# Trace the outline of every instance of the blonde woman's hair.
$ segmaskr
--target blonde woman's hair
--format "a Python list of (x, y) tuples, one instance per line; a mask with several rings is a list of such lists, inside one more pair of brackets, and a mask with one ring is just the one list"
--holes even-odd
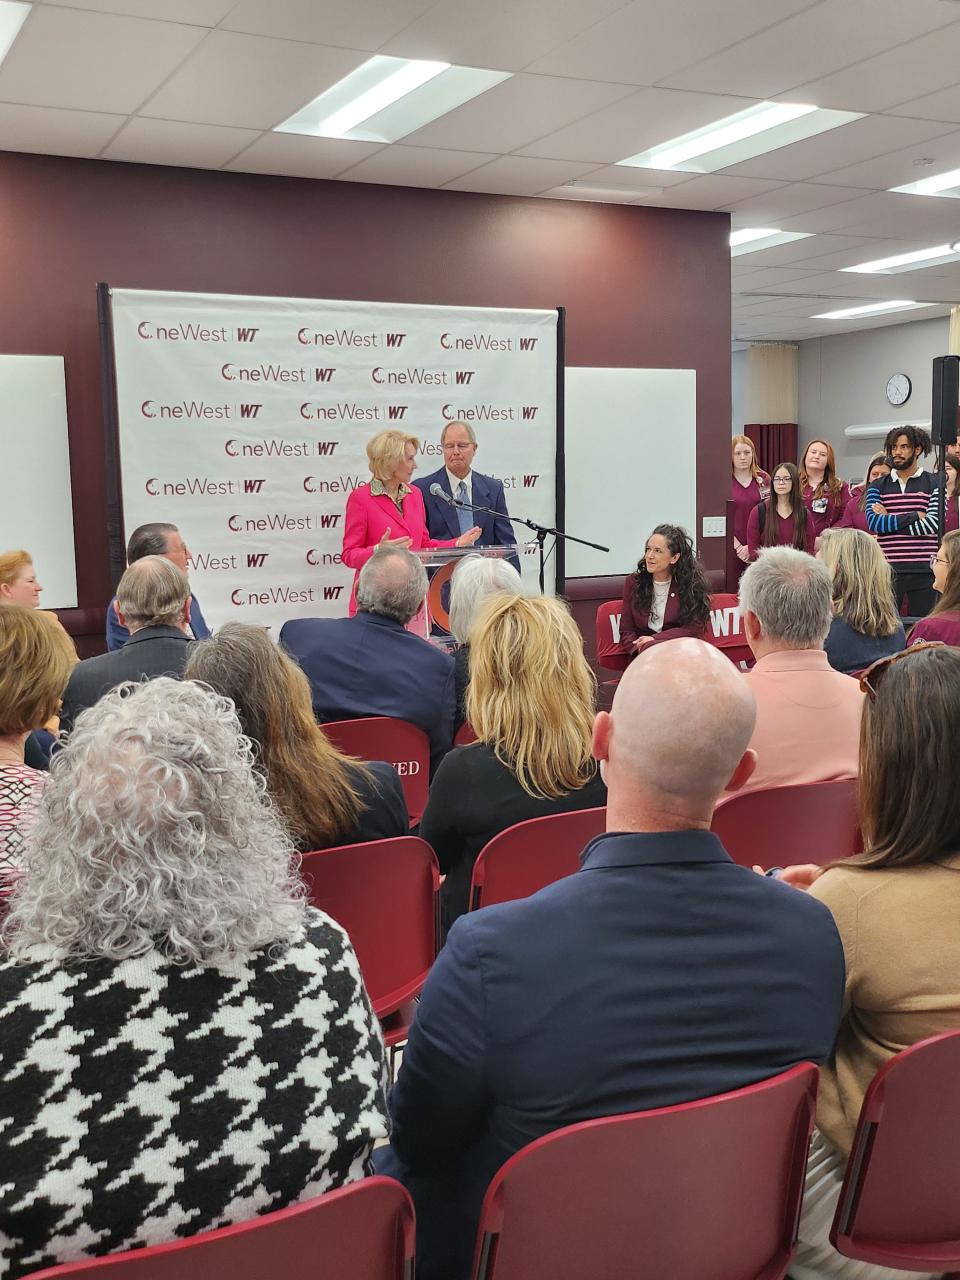
[(367, 442), (366, 449), (370, 473), (384, 484), (390, 480), (404, 454), (405, 447), (410, 443), (418, 450), (420, 443), (418, 437), (393, 429), (387, 429), (380, 432)]
[(876, 540), (860, 529), (825, 529), (820, 536), (819, 556), (833, 578), (832, 597), (835, 614), (861, 635), (885, 637), (895, 633), (900, 624), (893, 588), (893, 571)]
[(12, 585), (23, 569), (33, 564), (32, 557), (27, 551), (20, 549), (0, 553), (0, 585)]
[(59, 623), (43, 612), (10, 603), (0, 609), (0, 735), (14, 735), (32, 731), (41, 727), (57, 713), (73, 664), (64, 638), (58, 634)]
[(595, 775), (597, 766), (590, 752), (595, 705), (595, 679), (585, 659), (581, 636), (566, 607), (554, 598), (497, 595), (484, 602), (470, 632), (470, 679), (466, 701), (467, 716), (479, 740), (491, 748), (499, 761), (514, 772), (522, 788), (534, 798), (557, 798), (582, 787)]

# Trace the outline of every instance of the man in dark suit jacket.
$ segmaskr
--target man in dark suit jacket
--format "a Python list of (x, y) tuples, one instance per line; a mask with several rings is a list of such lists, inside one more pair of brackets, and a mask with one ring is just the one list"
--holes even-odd
[[(476, 434), (468, 423), (457, 421), (446, 423), (441, 436), (445, 465), (439, 470), (413, 482), (423, 494), (430, 537), (444, 540), (458, 537), (475, 525), (480, 527), (479, 545), (514, 546), (518, 538), (508, 517), (503, 482), (471, 470), (477, 447)], [(438, 484), (446, 494), (500, 513), (495, 515), (455, 507), (430, 493), (433, 484)], [(510, 560), (519, 571), (520, 565), (515, 556)]]
[(384, 546), (362, 567), (357, 584), (357, 613), (353, 618), (327, 619), (310, 618), (287, 621), (281, 629), (279, 641), (304, 671), (311, 683), (314, 713), (321, 722), (385, 715), (408, 721), (423, 729), (430, 739), (431, 773), (452, 744), (455, 710), (454, 661), (450, 656), (404, 627), (417, 613), (427, 591), (427, 577), (422, 563), (407, 550)]
[(463, 916), (455, 923), (426, 983), (391, 1101), (392, 1143), (374, 1156), (378, 1171), (400, 1177), (414, 1196), (417, 1214), (418, 1280), (459, 1280), (467, 1275), (482, 1195), (494, 1172), (515, 1152), (546, 1132), (583, 1120), (676, 1104), (752, 1084), (808, 1059), (823, 1061), (831, 1051), (841, 1014), (844, 980), (843, 949), (832, 917), (822, 904), (790, 886), (734, 864), (708, 826), (720, 791), (742, 785), (752, 770), (753, 698), (741, 675), (717, 649), (685, 637), (638, 656), (619, 684), (611, 713), (598, 714), (593, 744), (608, 786), (607, 833), (588, 844), (579, 872), (529, 897)]
[[(186, 576), (189, 565), (189, 551), (177, 527), (173, 524), (157, 522), (139, 526), (130, 537), (127, 549), (127, 566), (148, 555), (156, 555), (165, 557), (178, 567)], [(119, 650), (129, 638), (129, 631), (119, 618), (116, 595), (108, 604), (106, 615), (106, 642), (108, 651)], [(204, 618), (198, 601), (195, 597), (191, 597), (188, 635), (196, 639), (205, 639), (211, 634)]]
[(190, 616), (190, 589), (185, 573), (167, 558), (155, 555), (140, 558), (126, 570), (118, 585), (117, 598), (120, 621), (129, 632), (129, 638), (121, 649), (81, 661), (74, 667), (66, 689), (61, 716), (61, 729), (69, 729), (79, 714), (120, 683), (141, 680), (163, 675), (179, 677), (184, 669), (191, 640), (187, 632)]

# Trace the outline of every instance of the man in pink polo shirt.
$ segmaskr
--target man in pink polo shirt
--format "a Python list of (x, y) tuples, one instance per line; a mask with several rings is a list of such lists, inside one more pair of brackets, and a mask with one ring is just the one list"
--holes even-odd
[(857, 777), (859, 737), (863, 696), (857, 680), (830, 668), (823, 646), (832, 619), (831, 576), (823, 564), (806, 553), (786, 547), (773, 547), (762, 551), (757, 561), (748, 567), (740, 583), (740, 603), (745, 635), (757, 661), (746, 677), (757, 704), (757, 721), (750, 745), (757, 753), (757, 768), (743, 790)]

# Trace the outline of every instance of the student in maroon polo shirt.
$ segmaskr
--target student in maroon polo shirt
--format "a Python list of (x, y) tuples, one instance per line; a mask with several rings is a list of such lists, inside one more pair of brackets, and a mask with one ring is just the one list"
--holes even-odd
[(889, 461), (882, 451), (872, 457), (868, 465), (865, 480), (862, 486), (854, 486), (851, 490), (851, 496), (846, 506), (843, 518), (836, 527), (857, 529), (870, 533), (866, 513), (866, 501), (869, 488), (873, 483), (889, 475), (891, 469)]
[(789, 546), (812, 554), (813, 548), (812, 524), (803, 501), (798, 468), (791, 462), (782, 462), (774, 469), (771, 494), (765, 503), (759, 503), (750, 514), (747, 535), (750, 559), (755, 560), (762, 548), (772, 546)]
[(805, 449), (799, 468), (800, 484), (814, 543), (824, 529), (832, 527), (841, 521), (850, 498), (848, 485), (836, 475), (836, 462), (833, 447), (824, 440), (817, 439), (810, 442)]

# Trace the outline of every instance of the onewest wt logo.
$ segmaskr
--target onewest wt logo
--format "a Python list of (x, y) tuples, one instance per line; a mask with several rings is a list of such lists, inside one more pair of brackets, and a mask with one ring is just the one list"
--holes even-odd
[(260, 329), (256, 327), (244, 327), (238, 326), (236, 332), (238, 342), (254, 342)]
[(247, 553), (246, 558), (247, 567), (252, 569), (255, 568), (264, 568), (267, 560), (270, 553)]

